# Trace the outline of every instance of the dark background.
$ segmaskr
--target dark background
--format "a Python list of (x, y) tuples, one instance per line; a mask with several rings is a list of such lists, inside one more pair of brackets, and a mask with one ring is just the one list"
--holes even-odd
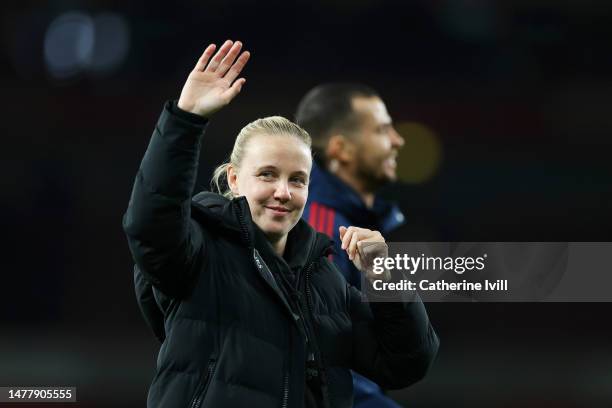
[[(337, 80), (364, 82), (379, 90), (407, 143), (401, 162), (402, 181), (382, 193), (400, 203), (409, 222), (397, 240), (489, 241), (610, 241), (612, 222), (611, 110), (612, 80), (612, 3), (603, 1), (501, 1), (467, 0), (386, 2), (367, 0), (313, 2), (191, 1), (178, 3), (126, 2), (97, 0), (3, 3), (1, 7), (0, 68), (2, 147), (0, 151), (0, 220), (2, 228), (0, 315), (0, 385), (77, 385), (80, 407), (143, 406), (153, 372), (158, 345), (139, 315), (132, 288), (132, 264), (120, 224), (134, 176), (164, 100), (178, 97), (184, 79), (207, 43), (240, 38), (253, 55), (246, 70), (247, 83), (239, 97), (212, 120), (203, 150), (199, 188), (205, 187), (213, 167), (225, 159), (239, 129), (254, 118), (278, 114), (291, 117), (302, 94), (318, 83)], [(438, 359), (425, 381), (392, 395), (410, 407), (612, 407), (612, 333), (609, 303), (446, 303), (427, 306), (442, 343)]]

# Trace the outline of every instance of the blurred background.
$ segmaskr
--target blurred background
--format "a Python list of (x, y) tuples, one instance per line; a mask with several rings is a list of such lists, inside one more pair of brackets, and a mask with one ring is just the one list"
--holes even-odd
[[(77, 386), (78, 407), (144, 407), (159, 345), (142, 320), (133, 294), (132, 263), (120, 223), (136, 172), (164, 100), (177, 98), (185, 78), (207, 43), (239, 38), (253, 55), (244, 74), (248, 81), (237, 100), (213, 119), (204, 143), (198, 189), (206, 188), (213, 167), (225, 159), (240, 127), (258, 117), (280, 114), (291, 118), (302, 95), (318, 83), (337, 80), (365, 82), (379, 91), (406, 142), (399, 161), (400, 182), (382, 193), (402, 205), (408, 224), (392, 240), (457, 241), (612, 241), (612, 100), (612, 3), (603, 1), (508, 0), (427, 0), (413, 1), (335, 0), (288, 3), (241, 0), (214, 2), (31, 1), (1, 4), (0, 86), (2, 94), (2, 147), (0, 151), (0, 220), (2, 231), (0, 314), (0, 386)], [(425, 381), (391, 395), (408, 407), (612, 407), (612, 303), (448, 303), (427, 305), (442, 342), (438, 359)]]

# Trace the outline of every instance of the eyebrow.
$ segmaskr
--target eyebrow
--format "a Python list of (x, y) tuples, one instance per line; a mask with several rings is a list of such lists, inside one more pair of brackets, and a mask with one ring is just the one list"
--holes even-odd
[[(256, 169), (255, 172), (258, 172), (264, 170), (278, 170), (278, 167), (277, 167), (273, 165), (266, 165)], [(304, 171), (300, 170), (298, 170), (291, 173), (293, 175), (302, 175), (306, 177), (308, 177), (308, 173)]]
[(380, 123), (378, 124), (376, 128), (380, 130), (383, 130), (388, 129), (393, 127), (393, 125), (392, 121), (388, 121), (390, 122)]

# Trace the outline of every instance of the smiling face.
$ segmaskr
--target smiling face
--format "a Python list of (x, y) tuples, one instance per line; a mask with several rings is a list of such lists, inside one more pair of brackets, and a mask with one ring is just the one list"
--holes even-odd
[(295, 136), (287, 135), (277, 135), (259, 134), (251, 137), (245, 147), (245, 154), (238, 169), (231, 164), (228, 168), (228, 183), (235, 196), (245, 196), (249, 205), (252, 218), (256, 225), (265, 233), (269, 240), (275, 242), (286, 239), (287, 234), (298, 222), (304, 209), (308, 194), (308, 184), (312, 162), (310, 148)]
[(394, 128), (389, 114), (383, 101), (378, 97), (355, 97), (352, 102), (353, 110), (360, 118), (360, 125), (357, 134), (356, 152), (354, 164), (355, 171), (360, 178), (374, 189), (396, 179), (396, 159), (398, 151), (404, 144), (404, 140)]

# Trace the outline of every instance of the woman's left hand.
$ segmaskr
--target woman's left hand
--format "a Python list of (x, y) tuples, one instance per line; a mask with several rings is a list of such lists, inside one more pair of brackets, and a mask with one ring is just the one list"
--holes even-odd
[(236, 79), (244, 68), (250, 56), (248, 51), (240, 53), (243, 45), (240, 41), (227, 40), (215, 54), (216, 44), (210, 44), (205, 50), (186, 80), (178, 101), (178, 108), (208, 118), (217, 111), (227, 105), (237, 96), (245, 82), (245, 78)]
[(388, 280), (390, 278), (388, 270), (381, 274), (377, 274), (373, 272), (374, 262), (374, 258), (386, 258), (388, 255), (388, 247), (383, 236), (377, 231), (352, 226), (348, 227), (340, 226), (339, 230), (341, 242), (341, 248), (346, 251), (350, 259), (354, 264), (369, 280), (378, 279)]

